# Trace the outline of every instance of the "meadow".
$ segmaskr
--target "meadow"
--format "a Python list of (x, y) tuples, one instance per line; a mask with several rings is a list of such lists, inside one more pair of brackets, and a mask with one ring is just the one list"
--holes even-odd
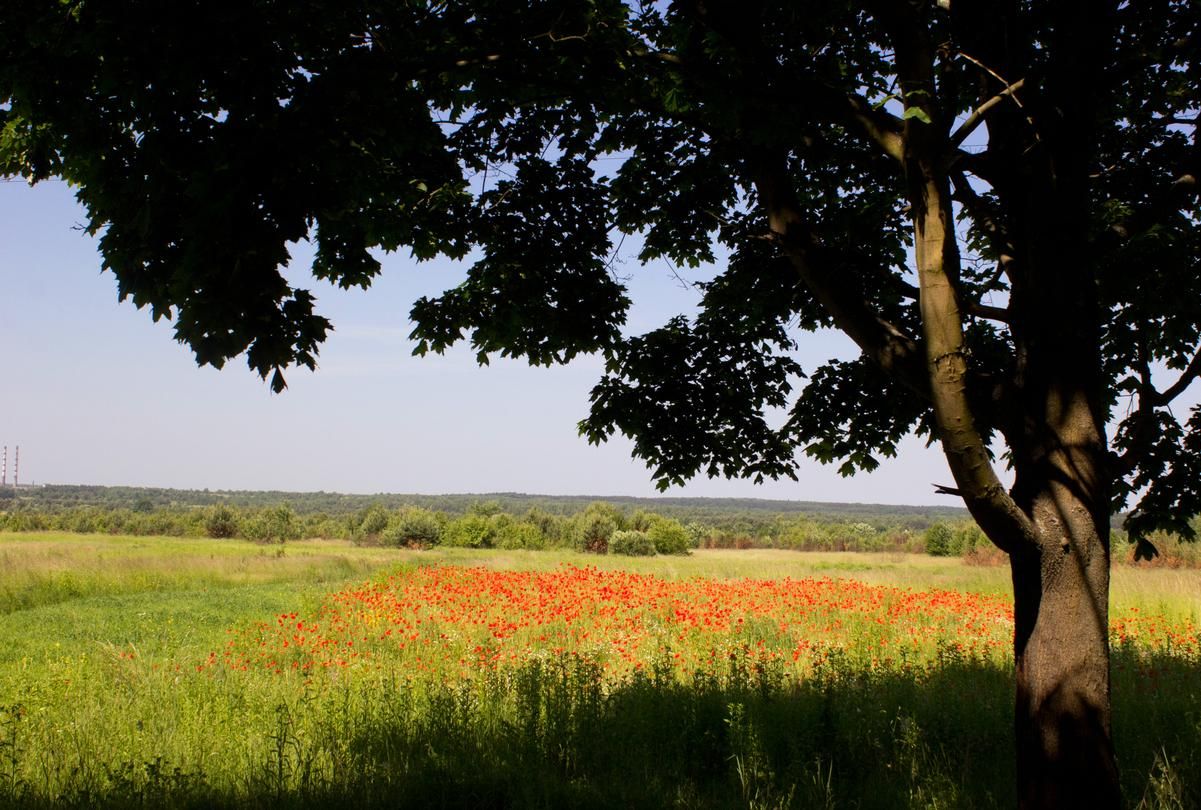
[[(0, 533), (0, 805), (18, 807), (858, 807), (1008, 807), (1014, 804), (1010, 719), (1012, 618), (1007, 569), (924, 555), (700, 550), (687, 557), (620, 558), (573, 553), (456, 549), (413, 551), (317, 540), (270, 546), (228, 540), (37, 533)], [(1201, 799), (1201, 571), (1117, 567), (1112, 592), (1115, 730), (1126, 800), (1131, 807), (1193, 807)]]

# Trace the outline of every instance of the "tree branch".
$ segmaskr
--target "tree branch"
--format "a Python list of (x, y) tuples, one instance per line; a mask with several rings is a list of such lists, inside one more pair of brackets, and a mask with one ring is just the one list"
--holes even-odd
[(1156, 406), (1166, 406), (1187, 389), (1201, 374), (1201, 348), (1199, 348), (1175, 383), (1163, 392), (1154, 392), (1152, 396), (1152, 403)]
[(992, 465), (987, 445), (976, 423), (967, 385), (969, 370), (957, 282), (960, 269), (947, 157), (954, 152), (938, 122), (940, 116), (933, 95), (933, 49), (927, 29), (908, 5), (888, 6), (885, 19), (897, 53), (898, 81), (905, 92), (907, 107), (917, 107), (924, 114), (907, 118), (903, 135), (905, 167), (915, 235), (915, 253), (920, 293), (920, 309), (928, 379), (938, 435), (956, 485), (968, 509), (993, 542), (1010, 554), (1023, 546), (1037, 546), (1037, 535), (1032, 521), (1002, 485)]
[(762, 166), (755, 179), (756, 189), (767, 216), (773, 239), (789, 258), (801, 277), (840, 328), (882, 369), (925, 398), (929, 396), (920, 345), (901, 329), (880, 316), (847, 281), (845, 273), (828, 266), (821, 256), (824, 250), (810, 225), (805, 221), (787, 176), (784, 159), (778, 156), (769, 166), (761, 159)]
[(902, 120), (881, 109), (876, 109), (860, 96), (851, 93), (846, 99), (852, 120), (858, 124), (863, 134), (878, 145), (891, 157), (899, 162), (903, 160)]
[(1145, 338), (1140, 333), (1138, 337), (1138, 351), (1137, 370), (1139, 374), (1138, 395), (1138, 407), (1132, 418), (1134, 422), (1131, 433), (1131, 440), (1126, 452), (1116, 458), (1116, 473), (1123, 478), (1133, 471), (1146, 455), (1153, 441), (1154, 411), (1159, 394), (1153, 387), (1148, 349)]
[(987, 113), (1024, 86), (1025, 82), (1024, 77), (1007, 86), (999, 93), (986, 101), (977, 108), (949, 138), (950, 146), (957, 147), (983, 122)]
[(1008, 309), (1006, 308), (983, 304), (977, 301), (968, 299), (964, 304), (967, 313), (978, 318), (995, 321), (1007, 324), (1011, 324), (1011, 317)]
[(1012, 266), (1015, 249), (1005, 226), (994, 217), (983, 199), (977, 194), (961, 171), (952, 170), (949, 175), (954, 187), (954, 200), (962, 205), (975, 222), (983, 228), (991, 240), (998, 259), (998, 269), (1009, 277)]

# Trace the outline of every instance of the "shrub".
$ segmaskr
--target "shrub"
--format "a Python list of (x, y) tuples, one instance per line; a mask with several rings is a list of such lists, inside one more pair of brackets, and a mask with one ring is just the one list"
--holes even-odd
[(243, 526), (243, 531), (247, 538), (258, 542), (277, 543), (282, 544), (289, 540), (297, 539), (300, 535), (300, 524), (291, 506), (283, 504), (264, 509), (260, 514)]
[(578, 526), (576, 537), (576, 545), (578, 549), (586, 552), (602, 554), (607, 553), (609, 540), (618, 527), (613, 518), (599, 511), (594, 511), (590, 509), (581, 516)]
[(927, 554), (934, 556), (948, 556), (953, 553), (954, 537), (952, 530), (944, 523), (935, 523), (925, 532), (924, 539)]
[(6, 527), (7, 531), (22, 532), (46, 530), (48, 521), (46, 516), (40, 513), (27, 511), (15, 511), (8, 514)]
[(953, 539), (953, 553), (963, 555), (971, 554), (979, 548), (988, 547), (990, 544), (983, 532), (973, 521), (964, 524), (957, 530)]
[(352, 539), (359, 542), (366, 541), (374, 542), (379, 540), (380, 536), (387, 527), (390, 521), (390, 516), (387, 510), (380, 504), (374, 504), (359, 515), (355, 525), (352, 529)]
[(641, 532), (646, 532), (654, 521), (659, 516), (640, 508), (635, 510), (627, 522), (629, 530)]
[(537, 526), (531, 523), (524, 522), (510, 522), (497, 530), (494, 542), (497, 547), (505, 549), (515, 549), (540, 550), (546, 548), (546, 538)]
[(309, 536), (326, 539), (346, 539), (349, 533), (347, 529), (345, 521), (332, 518), (326, 518), (314, 523), (309, 531)]
[(240, 522), (239, 533), (244, 539), (254, 542), (267, 542), (269, 534), (267, 523), (262, 515), (254, 515), (245, 518)]
[(659, 517), (649, 527), (647, 534), (659, 554), (687, 554), (690, 546), (690, 538), (688, 533), (678, 520)]
[(615, 531), (610, 538), (608, 547), (610, 553), (631, 556), (652, 556), (656, 554), (655, 545), (647, 533), (642, 531), (631, 530), (629, 531)]
[(466, 514), (471, 515), (485, 517), (492, 517), (500, 515), (503, 511), (503, 507), (498, 500), (492, 499), (485, 501), (474, 500), (467, 506)]
[(286, 504), (281, 504), (267, 509), (265, 514), (272, 539), (279, 542), (298, 539), (302, 533), (300, 523), (292, 507)]
[(701, 547), (703, 541), (711, 534), (711, 530), (704, 525), (698, 522), (691, 522), (684, 527), (688, 535), (690, 548), (696, 549)]
[(478, 548), (491, 547), (494, 535), (493, 524), (486, 516), (470, 514), (450, 522), (446, 527), (442, 535), (442, 544), (448, 546)]
[(206, 536), (216, 539), (233, 538), (238, 532), (238, 516), (228, 505), (217, 505), (209, 509), (205, 517), (204, 525)]
[(438, 544), (442, 534), (442, 526), (436, 514), (429, 510), (417, 507), (409, 507), (404, 509), (393, 519), (381, 533), (381, 539), (387, 545), (402, 547), (407, 546), (421, 546), (426, 547)]

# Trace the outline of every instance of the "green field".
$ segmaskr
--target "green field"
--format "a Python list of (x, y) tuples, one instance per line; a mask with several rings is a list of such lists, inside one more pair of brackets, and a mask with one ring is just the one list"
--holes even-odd
[[(607, 676), (599, 658), (539, 650), (513, 666), (452, 677), (447, 669), (415, 671), (410, 657), (305, 676), (202, 666), (219, 650), (252, 636), (257, 622), (321, 615), (327, 594), (384, 576), (442, 565), (548, 571), (567, 565), (654, 575), (665, 580), (842, 578), (878, 585), (996, 595), (1008, 590), (1008, 570), (925, 556), (711, 550), (677, 558), (622, 559), (569, 553), (361, 548), (333, 541), (305, 541), (278, 548), (233, 541), (0, 533), (0, 806), (41, 806), (740, 807), (1004, 807), (1013, 805), (1008, 657), (958, 652), (951, 643), (923, 648), (905, 663), (878, 663), (850, 646), (826, 657), (816, 671), (720, 663), (684, 677), (647, 660), (647, 668)], [(1142, 636), (1115, 649), (1115, 731), (1126, 796), (1131, 806), (1188, 808), (1201, 801), (1201, 667), (1196, 646)], [(1115, 569), (1113, 615), (1164, 616), (1153, 628), (1194, 628), (1201, 623), (1201, 570)], [(751, 645), (764, 628), (748, 622), (721, 642)]]

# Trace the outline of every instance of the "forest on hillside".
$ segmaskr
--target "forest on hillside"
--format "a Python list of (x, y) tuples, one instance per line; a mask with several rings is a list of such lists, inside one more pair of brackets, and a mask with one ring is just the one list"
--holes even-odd
[(414, 506), (460, 516), (481, 502), (494, 503), (504, 512), (521, 513), (534, 508), (558, 515), (570, 515), (585, 510), (588, 505), (601, 500), (628, 511), (643, 509), (688, 522), (698, 520), (734, 525), (744, 522), (749, 526), (767, 523), (779, 516), (801, 516), (824, 522), (843, 521), (868, 523), (878, 527), (895, 526), (921, 532), (937, 521), (967, 520), (967, 511), (959, 506), (920, 506), (822, 502), (740, 498), (637, 497), (588, 495), (561, 496), (514, 493), (448, 494), (434, 495), (393, 493), (347, 494), (328, 492), (307, 492), (169, 489), (146, 487), (114, 487), (83, 485), (50, 485), (32, 488), (0, 490), (0, 508), (25, 508), (50, 512), (79, 507), (134, 510), (143, 512), (167, 508), (205, 507), (223, 504), (234, 507), (257, 508), (287, 503), (299, 516), (320, 513), (337, 516), (348, 515), (377, 504), (389, 509)]

